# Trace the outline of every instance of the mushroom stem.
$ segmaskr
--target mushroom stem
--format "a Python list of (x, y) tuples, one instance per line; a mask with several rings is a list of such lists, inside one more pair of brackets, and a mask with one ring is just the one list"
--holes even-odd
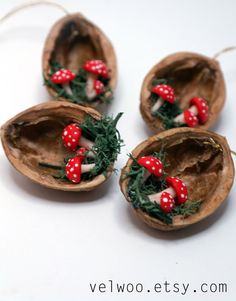
[(193, 114), (197, 116), (198, 114), (198, 108), (194, 105), (192, 106), (191, 106), (188, 110), (192, 112)]
[(89, 74), (88, 76), (85, 91), (86, 89), (86, 95), (89, 100), (91, 100), (95, 98), (96, 96), (96, 92), (94, 88), (94, 81), (96, 78), (96, 76), (92, 74)]
[(171, 187), (169, 187), (164, 190), (155, 194), (148, 195), (149, 200), (153, 203), (157, 203), (160, 204), (160, 199), (161, 195), (163, 192), (167, 192), (171, 194), (174, 199), (176, 197), (176, 193), (174, 189)]
[(185, 123), (184, 114), (182, 113), (178, 115), (174, 118), (174, 122), (176, 123), (183, 124)]
[(94, 142), (91, 141), (86, 138), (81, 136), (79, 141), (79, 145), (84, 147), (88, 149), (92, 149), (94, 146)]
[(72, 95), (73, 95), (71, 88), (68, 82), (63, 84), (62, 85), (63, 89), (65, 90), (67, 94), (71, 96)]
[(142, 183), (144, 183), (148, 178), (151, 174), (150, 172), (146, 170), (143, 177)]
[(90, 163), (92, 164), (82, 164), (81, 167), (81, 173), (85, 173), (89, 172), (95, 167), (95, 163)]
[(156, 110), (157, 112), (162, 105), (163, 105), (164, 101), (163, 99), (159, 97), (154, 105), (152, 106), (151, 111), (152, 114), (156, 113)]

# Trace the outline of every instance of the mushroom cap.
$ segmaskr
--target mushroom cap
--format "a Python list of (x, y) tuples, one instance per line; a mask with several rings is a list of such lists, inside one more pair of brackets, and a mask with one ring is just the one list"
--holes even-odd
[(175, 203), (174, 199), (171, 194), (167, 192), (163, 192), (161, 195), (160, 200), (160, 205), (162, 210), (166, 213), (170, 213), (173, 209), (175, 205)]
[(154, 86), (151, 91), (153, 93), (159, 95), (162, 99), (167, 101), (173, 104), (175, 100), (175, 95), (174, 90), (171, 86), (164, 84), (160, 84), (155, 86)]
[(83, 69), (92, 74), (103, 77), (104, 78), (108, 78), (108, 69), (105, 63), (101, 60), (89, 60), (83, 65)]
[(96, 95), (99, 95), (104, 93), (105, 89), (105, 87), (103, 83), (99, 80), (94, 80), (94, 85), (93, 83), (94, 87), (95, 92), (96, 90)]
[(51, 80), (54, 84), (62, 84), (67, 83), (75, 79), (76, 75), (71, 71), (63, 68), (57, 71), (52, 75)]
[(194, 113), (189, 110), (185, 110), (183, 113), (184, 115), (184, 119), (186, 124), (190, 127), (195, 127), (198, 123), (198, 119)]
[(170, 177), (170, 176), (166, 178), (166, 183), (174, 189), (176, 193), (176, 204), (180, 204), (185, 203), (188, 197), (188, 191), (186, 186), (182, 180), (180, 178), (176, 177)]
[(71, 181), (74, 183), (79, 183), (81, 180), (81, 161), (80, 157), (76, 157), (69, 159), (66, 165), (65, 169), (66, 173), (66, 177)]
[(69, 125), (65, 127), (62, 133), (62, 140), (64, 145), (67, 149), (71, 151), (75, 151), (75, 150), (78, 145), (80, 137), (81, 137), (82, 131), (76, 124), (69, 124)]
[(164, 171), (162, 162), (157, 158), (152, 156), (144, 156), (140, 158), (139, 157), (138, 162), (137, 160), (138, 164), (146, 169), (152, 174), (158, 177), (162, 176)]
[(209, 110), (208, 105), (205, 99), (198, 97), (193, 97), (190, 102), (191, 104), (196, 106), (198, 110), (198, 118), (200, 123), (203, 124), (207, 122), (209, 114)]

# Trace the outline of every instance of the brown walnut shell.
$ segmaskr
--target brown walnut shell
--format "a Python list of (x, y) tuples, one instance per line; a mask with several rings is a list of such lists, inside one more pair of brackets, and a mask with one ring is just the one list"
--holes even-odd
[[(215, 133), (199, 129), (183, 128), (179, 128), (161, 132), (151, 137), (137, 146), (131, 154), (136, 158), (143, 156), (149, 155), (156, 151), (160, 151), (162, 146), (166, 156), (166, 166), (165, 170), (168, 175), (180, 177), (188, 187), (189, 201), (204, 200), (197, 212), (185, 218), (179, 215), (175, 216), (172, 224), (166, 224), (158, 219), (152, 217), (140, 209), (136, 209), (132, 207), (138, 217), (151, 227), (165, 231), (176, 230), (196, 223), (206, 218), (215, 212), (215, 211), (224, 201), (228, 195), (234, 180), (234, 167), (229, 147), (225, 138)], [(131, 202), (127, 192), (128, 188), (129, 179), (126, 175), (134, 160), (130, 158), (125, 166), (122, 170), (120, 181), (121, 190), (128, 202)]]
[[(109, 85), (114, 91), (117, 81), (117, 65), (115, 52), (111, 43), (104, 33), (94, 24), (79, 13), (73, 13), (75, 14), (70, 14), (58, 20), (51, 29), (45, 42), (42, 59), (43, 69), (43, 74), (45, 79), (48, 80), (50, 71), (50, 62), (58, 62), (66, 68), (76, 73), (81, 66), (88, 60), (95, 59), (100, 59), (104, 61), (108, 67), (109, 71)], [(67, 101), (69, 100), (56, 96), (58, 96), (56, 92), (53, 88), (47, 86), (47, 90), (51, 96), (55, 97), (59, 100), (63, 100)], [(92, 106), (96, 106), (96, 103), (85, 104), (85, 105)]]
[(189, 108), (189, 103), (192, 97), (196, 96), (201, 97), (207, 100), (209, 107), (209, 116), (208, 121), (204, 124), (199, 124), (197, 127), (204, 129), (210, 128), (215, 122), (224, 105), (226, 93), (224, 78), (219, 63), (214, 59), (200, 54), (187, 52), (179, 52), (168, 56), (155, 65), (148, 73), (144, 79), (141, 90), (141, 99), (140, 108), (141, 114), (144, 120), (151, 129), (161, 131), (165, 129), (162, 122), (159, 118), (152, 116), (151, 111), (151, 104), (150, 97), (153, 79), (157, 77), (174, 80), (169, 84), (175, 89), (176, 98), (179, 100), (181, 109), (184, 110)]
[(88, 191), (94, 189), (105, 181), (111, 174), (112, 165), (107, 172), (106, 177), (102, 174), (97, 176), (92, 180), (88, 181), (82, 181), (78, 184), (63, 181), (52, 177), (58, 174), (58, 171), (44, 167), (39, 166), (39, 162), (45, 162), (56, 165), (61, 165), (64, 161), (64, 159), (68, 153), (62, 143), (61, 138), (62, 131), (65, 126), (72, 122), (82, 123), (88, 114), (98, 121), (101, 117), (100, 113), (91, 108), (81, 106), (65, 102), (47, 102), (32, 107), (20, 113), (5, 123), (1, 129), (1, 138), (4, 150), (7, 157), (10, 162), (16, 170), (33, 181), (41, 185), (58, 190), (73, 191)]

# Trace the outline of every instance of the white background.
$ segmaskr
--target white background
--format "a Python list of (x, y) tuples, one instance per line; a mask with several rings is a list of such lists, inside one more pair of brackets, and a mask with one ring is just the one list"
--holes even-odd
[[(17, 173), (10, 165), (1, 147), (0, 155), (0, 301), (14, 301), (137, 300), (200, 300), (232, 300), (236, 298), (235, 277), (236, 262), (235, 257), (236, 247), (235, 222), (236, 218), (235, 189), (234, 186), (227, 201), (214, 216), (190, 228), (174, 233), (163, 233), (150, 229), (135, 218), (119, 190), (118, 181), (119, 177), (114, 175), (107, 183), (92, 193), (65, 193), (46, 189), (35, 184)], [(151, 133), (146, 127), (139, 113), (139, 96), (142, 80), (150, 68), (161, 59), (171, 53), (185, 50), (197, 52), (211, 56), (223, 48), (236, 44), (236, 2), (232, 0), (216, 1), (212, 0), (196, 1), (183, 0), (173, 1), (168, 0), (144, 1), (122, 0), (117, 1), (105, 0), (96, 1), (86, 0), (74, 1), (59, 1), (71, 12), (78, 11), (82, 12), (102, 28), (111, 39), (117, 52), (119, 67), (119, 80), (114, 103), (110, 107), (109, 113), (126, 112), (119, 124), (119, 128), (126, 144), (117, 164), (119, 169), (126, 163), (128, 153)], [(16, 15), (0, 26), (0, 91), (1, 95), (0, 124), (24, 109), (49, 99), (42, 82), (41, 69), (41, 55), (45, 38), (52, 24), (64, 14), (55, 8), (41, 6), (29, 9)], [(236, 51), (221, 56), (220, 61), (227, 84), (227, 101), (219, 120), (212, 130), (226, 136), (232, 149), (236, 149), (235, 131), (236, 89)], [(100, 282), (107, 283), (108, 279), (118, 282), (142, 282), (147, 290), (152, 288), (155, 282), (189, 282), (191, 286), (187, 297), (174, 293), (110, 294), (90, 293), (89, 283)], [(193, 293), (193, 289), (198, 289), (201, 282), (226, 282), (229, 290), (226, 295)], [(24, 1), (0, 1), (0, 10), (1, 16)]]

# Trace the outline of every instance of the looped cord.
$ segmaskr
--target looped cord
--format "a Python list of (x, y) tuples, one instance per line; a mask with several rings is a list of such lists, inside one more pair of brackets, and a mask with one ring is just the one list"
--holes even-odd
[(18, 6), (9, 11), (9, 12), (0, 18), (0, 23), (2, 23), (4, 22), (13, 15), (18, 13), (20, 11), (34, 6), (45, 5), (55, 7), (59, 9), (65, 13), (65, 14), (69, 14), (69, 12), (61, 5), (52, 1), (46, 0), (33, 0), (29, 2)]
[(236, 46), (232, 46), (225, 48), (217, 53), (213, 56), (213, 59), (217, 59), (221, 54), (235, 50), (236, 50)]

